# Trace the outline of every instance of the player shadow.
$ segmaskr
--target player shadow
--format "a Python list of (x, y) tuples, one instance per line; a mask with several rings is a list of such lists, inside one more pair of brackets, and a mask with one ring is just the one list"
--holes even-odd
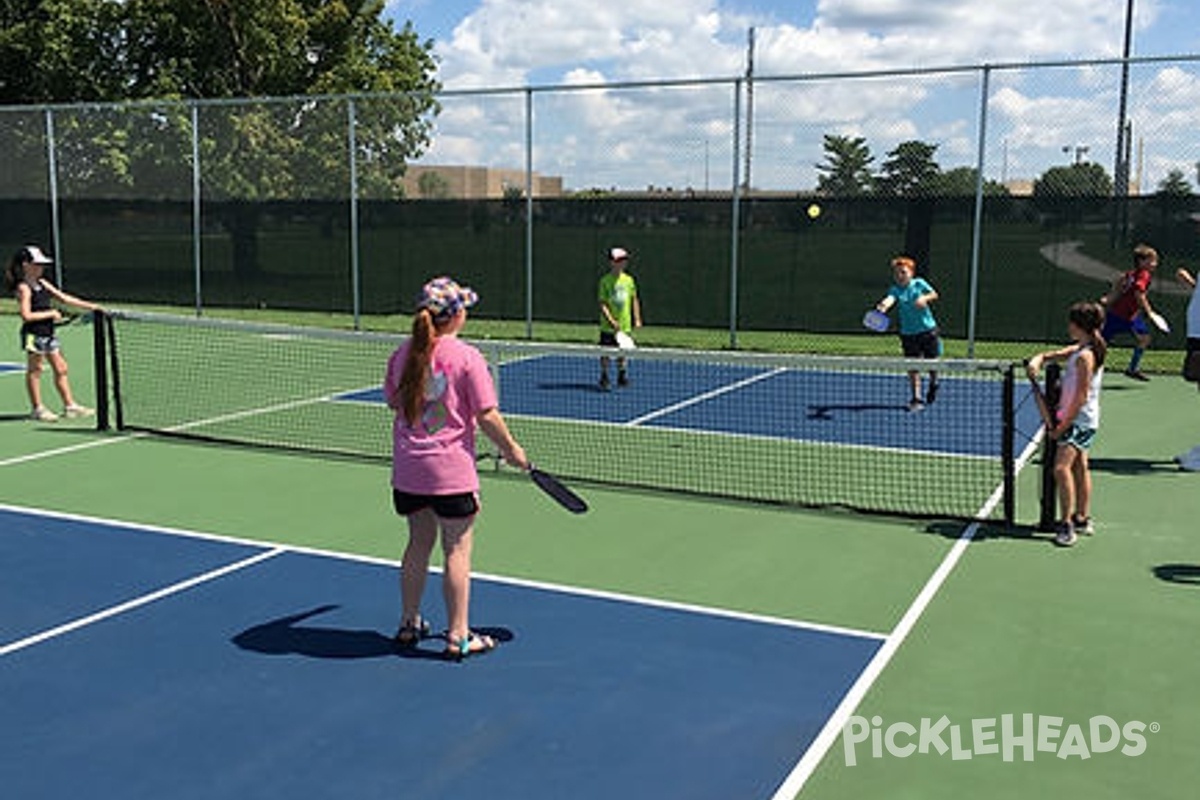
[[(435, 649), (420, 646), (404, 648), (399, 646), (391, 637), (374, 630), (356, 630), (300, 625), (304, 621), (336, 609), (338, 605), (328, 604), (310, 610), (286, 616), (248, 628), (232, 637), (231, 641), (241, 649), (266, 655), (297, 655), (318, 659), (348, 660), (393, 657), (421, 660), (444, 660), (444, 639), (439, 635), (427, 640), (437, 644)], [(506, 628), (474, 627), (475, 632), (490, 636), (499, 642), (511, 641), (515, 635)]]
[(536, 385), (538, 389), (546, 391), (600, 393), (607, 393), (604, 389), (600, 387), (598, 383), (592, 383), (581, 381), (574, 382), (541, 382)]
[(809, 405), (806, 418), (812, 420), (826, 420), (831, 421), (835, 419), (833, 412), (847, 412), (856, 413), (876, 411), (901, 412), (909, 413), (906, 404), (876, 404), (865, 403), (861, 404)]
[(1093, 457), (1089, 459), (1090, 469), (1095, 472), (1104, 472), (1112, 474), (1130, 476), (1141, 476), (1159, 473), (1173, 473), (1179, 470), (1177, 461), (1134, 458)]
[(4, 413), (0, 414), (0, 422), (31, 421), (30, 412), (25, 412), (23, 413)]
[[(1041, 531), (1036, 525), (1021, 524), (1007, 525), (1002, 522), (984, 522), (979, 524), (972, 538), (972, 543), (977, 543), (1001, 539), (1013, 541), (1024, 541), (1041, 544), (1048, 544), (1053, 540), (1054, 531)], [(954, 540), (960, 539), (970, 523), (959, 520), (938, 520), (929, 523), (925, 528), (926, 533), (938, 535), (944, 538)]]
[(1164, 564), (1153, 567), (1152, 571), (1157, 578), (1168, 582), (1200, 586), (1200, 565), (1192, 564)]

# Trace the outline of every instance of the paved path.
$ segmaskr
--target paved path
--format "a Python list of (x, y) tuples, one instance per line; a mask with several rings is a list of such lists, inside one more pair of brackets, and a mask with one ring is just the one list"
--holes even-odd
[[(1058, 268), (1110, 285), (1124, 271), (1079, 252), (1082, 242), (1076, 240), (1052, 243), (1042, 246), (1039, 250), (1040, 255)], [(1156, 277), (1150, 290), (1166, 294), (1190, 295), (1191, 291), (1174, 280), (1173, 269)]]

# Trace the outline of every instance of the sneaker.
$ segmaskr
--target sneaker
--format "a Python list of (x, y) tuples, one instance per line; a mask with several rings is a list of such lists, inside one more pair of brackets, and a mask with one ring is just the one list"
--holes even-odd
[(935, 400), (939, 389), (939, 383), (935, 381), (930, 383), (926, 394), (926, 398), (925, 402), (928, 404), (932, 404)]
[(598, 384), (599, 388), (603, 391), (608, 391), (610, 388), (610, 383), (609, 378), (607, 374), (602, 374), (599, 379)]
[(1062, 547), (1069, 547), (1074, 545), (1078, 541), (1078, 536), (1071, 521), (1062, 521), (1056, 527), (1056, 534), (1054, 540), (1055, 544)]
[(1150, 378), (1143, 372), (1140, 370), (1127, 370), (1123, 373), (1130, 378), (1142, 382), (1149, 382)]
[(55, 422), (59, 420), (59, 416), (45, 407), (40, 407), (33, 410), (30, 418), (36, 421), (45, 422)]
[(907, 405), (907, 410), (914, 413), (922, 411), (926, 405), (920, 398), (913, 398)]
[(617, 383), (619, 387), (626, 387), (630, 385), (630, 381), (626, 372), (621, 371), (618, 375)]
[(73, 404), (65, 408), (65, 416), (70, 419), (77, 418), (81, 418), (94, 416), (95, 412), (90, 408), (77, 404)]
[(1072, 518), (1072, 525), (1076, 532), (1089, 536), (1095, 534), (1095, 528), (1091, 517), (1082, 517), (1075, 514)]

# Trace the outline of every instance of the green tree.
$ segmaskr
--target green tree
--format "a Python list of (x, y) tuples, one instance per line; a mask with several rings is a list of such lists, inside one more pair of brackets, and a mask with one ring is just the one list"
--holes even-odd
[(941, 171), (935, 159), (937, 145), (921, 141), (912, 140), (901, 143), (887, 154), (887, 160), (882, 164), (880, 177), (877, 182), (878, 192), (885, 196), (908, 197), (925, 197), (937, 194), (938, 182)]
[(449, 195), (450, 186), (445, 177), (435, 171), (425, 171), (418, 177), (418, 191), (423, 199), (446, 199)]
[(1066, 166), (1052, 167), (1035, 180), (1033, 188), (1033, 196), (1038, 199), (1083, 198), (1111, 197), (1113, 190), (1113, 180), (1101, 165), (1090, 162), (1082, 162)]
[(1182, 169), (1172, 169), (1158, 185), (1156, 194), (1162, 197), (1181, 198), (1189, 198), (1193, 194), (1191, 186)]
[(856, 197), (868, 194), (871, 190), (873, 179), (871, 168), (874, 158), (864, 138), (825, 134), (823, 142), (825, 161), (815, 166), (819, 173), (817, 189), (821, 194), (832, 197)]
[[(978, 172), (976, 168), (963, 166), (944, 171), (936, 179), (933, 186), (933, 193), (939, 196), (975, 196)], [(1009, 196), (1009, 191), (1005, 186), (993, 180), (985, 179), (983, 187), (985, 196), (994, 197)]]
[[(428, 146), (438, 87), (431, 41), (421, 41), (410, 23), (399, 30), (383, 17), (384, 0), (45, 0), (2, 5), (0, 102), (12, 103), (159, 100), (153, 105), (56, 112), (60, 181), (72, 195), (172, 200), (190, 191), (192, 123), (189, 109), (181, 99), (302, 96), (285, 102), (260, 101), (201, 106), (199, 119), (204, 199), (224, 203), (218, 216), (233, 238), (235, 268), (241, 273), (257, 270), (256, 228), (263, 200), (341, 199), (349, 195), (348, 107), (344, 101), (308, 99), (317, 94), (372, 93), (355, 102), (359, 192), (363, 198), (401, 198), (404, 167)], [(39, 120), (26, 123), (25, 148), (32, 155), (45, 150)]]

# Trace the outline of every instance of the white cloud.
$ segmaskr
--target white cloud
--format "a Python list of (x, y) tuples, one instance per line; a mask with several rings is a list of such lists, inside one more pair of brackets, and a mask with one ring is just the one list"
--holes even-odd
[[(483, 0), (438, 47), (444, 84), (452, 89), (556, 83), (572, 86), (602, 82), (737, 76), (744, 69), (745, 29), (756, 24), (758, 75), (814, 75), (925, 66), (1119, 55), (1125, 4), (1087, 0), (819, 0), (812, 21), (773, 19), (732, 12), (723, 0), (634, 0), (608, 4), (586, 0)], [(728, 84), (685, 88), (581, 90), (535, 95), (535, 163), (540, 172), (565, 175), (568, 186), (700, 185), (705, 176), (715, 188), (732, 183), (732, 87)], [(980, 75), (968, 74), (755, 84), (755, 184), (771, 188), (810, 188), (826, 132), (866, 136), (878, 158), (905, 138), (936, 142), (943, 167), (974, 164)], [(997, 72), (993, 75), (991, 160), (995, 161), (1003, 138), (1013, 177), (1031, 176), (1062, 159), (1063, 146), (1088, 144), (1094, 160), (1111, 163), (1117, 72), (1112, 66), (1031, 72)], [(450, 97), (437, 125), (435, 146), (425, 159), (467, 158), (496, 166), (519, 166), (524, 160), (524, 96), (520, 92), (496, 97)], [(1197, 130), (1200, 81), (1191, 67), (1159, 69), (1130, 102), (1131, 119), (1144, 130), (1156, 127), (1156, 147), (1187, 147), (1185, 130)], [(1152, 25), (1162, 0), (1139, 0), (1139, 29)], [(1000, 164), (991, 164), (988, 173), (999, 177)]]

